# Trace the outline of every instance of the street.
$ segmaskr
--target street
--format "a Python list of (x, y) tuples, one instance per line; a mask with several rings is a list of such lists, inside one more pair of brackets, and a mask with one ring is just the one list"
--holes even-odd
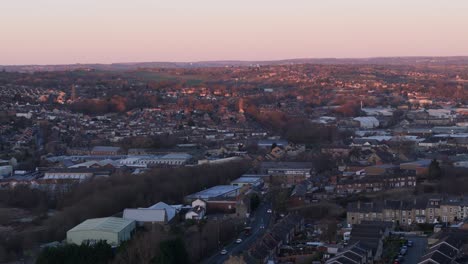
[(413, 241), (413, 247), (409, 247), (407, 253), (405, 257), (404, 263), (418, 263), (421, 257), (423, 256), (427, 246), (427, 237), (418, 236), (414, 235), (407, 235), (405, 238), (409, 240)]
[[(242, 242), (239, 244), (235, 243), (235, 239), (229, 244), (222, 247), (227, 250), (227, 255), (222, 255), (219, 251), (210, 257), (201, 262), (207, 264), (219, 264), (223, 263), (228, 259), (230, 255), (236, 255), (246, 250), (260, 238), (266, 231), (270, 223), (273, 214), (267, 212), (268, 209), (271, 209), (271, 203), (267, 202), (268, 203), (263, 202), (251, 216), (251, 223), (252, 231), (251, 235), (247, 236), (243, 233), (238, 237), (242, 239)], [(265, 228), (261, 228), (262, 225)]]

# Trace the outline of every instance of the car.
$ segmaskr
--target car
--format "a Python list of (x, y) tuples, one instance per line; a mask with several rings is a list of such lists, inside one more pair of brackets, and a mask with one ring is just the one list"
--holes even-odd
[(406, 249), (402, 248), (399, 253), (401, 255), (405, 255), (407, 251)]
[(404, 261), (404, 257), (401, 255), (397, 255), (394, 260), (394, 263), (402, 263)]
[(408, 247), (412, 247), (413, 245), (413, 241), (409, 240), (408, 239), (407, 245)]
[(224, 249), (223, 250), (222, 249), (220, 253), (222, 254), (220, 255), (225, 255), (229, 252), (225, 249)]
[(235, 243), (240, 244), (242, 241), (243, 240), (239, 238), (237, 239), (236, 239)]
[(273, 210), (269, 209), (268, 208), (267, 213), (272, 213), (272, 211)]
[(266, 227), (263, 225), (264, 224), (260, 225), (260, 229), (264, 229)]

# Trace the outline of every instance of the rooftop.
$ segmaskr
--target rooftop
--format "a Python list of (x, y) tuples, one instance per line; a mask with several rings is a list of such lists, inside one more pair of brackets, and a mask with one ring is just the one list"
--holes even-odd
[(192, 155), (185, 153), (169, 153), (169, 154), (162, 156), (161, 159), (191, 159), (192, 157)]
[(187, 196), (187, 198), (196, 198), (207, 199), (214, 198), (225, 195), (238, 190), (241, 187), (230, 185), (218, 185), (202, 191), (192, 194)]
[(261, 178), (259, 177), (241, 177), (239, 178), (234, 180), (230, 183), (255, 183), (261, 180)]
[(120, 147), (104, 146), (96, 146), (94, 147), (93, 147), (92, 151), (119, 151), (120, 149)]
[(107, 232), (118, 232), (122, 230), (135, 221), (131, 220), (127, 220), (122, 218), (112, 217), (106, 217), (104, 218), (97, 218), (85, 220), (85, 221), (71, 229), (67, 232), (71, 232), (88, 231), (95, 230)]

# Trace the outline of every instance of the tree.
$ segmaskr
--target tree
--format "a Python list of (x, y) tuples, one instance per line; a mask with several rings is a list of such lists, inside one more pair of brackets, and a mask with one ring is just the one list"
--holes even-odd
[(104, 241), (101, 241), (93, 245), (84, 244), (80, 245), (72, 244), (68, 244), (64, 246), (54, 247), (50, 247), (46, 248), (41, 252), (36, 261), (36, 264), (59, 264), (63, 263), (78, 264), (85, 264), (89, 263), (102, 264), (108, 263), (113, 257), (112, 247)]
[(435, 159), (433, 159), (430, 164), (429, 167), (428, 178), (431, 179), (440, 179), (442, 175), (442, 171), (437, 160)]
[(257, 209), (261, 201), (260, 200), (259, 196), (257, 194), (253, 194), (250, 198), (250, 202), (251, 210), (253, 211)]
[(160, 253), (158, 257), (152, 263), (161, 264), (179, 264), (190, 263), (187, 251), (184, 242), (180, 237), (176, 239), (170, 240), (162, 242), (159, 247), (160, 249)]

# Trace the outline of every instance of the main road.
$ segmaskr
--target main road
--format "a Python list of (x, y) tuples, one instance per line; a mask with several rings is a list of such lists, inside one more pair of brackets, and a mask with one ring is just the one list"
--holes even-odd
[(222, 247), (226, 250), (228, 254), (222, 255), (220, 251), (208, 258), (201, 262), (207, 264), (221, 264), (225, 262), (231, 255), (237, 255), (245, 251), (264, 235), (269, 226), (272, 218), (272, 213), (268, 213), (268, 210), (271, 209), (271, 202), (262, 202), (258, 208), (251, 214), (250, 219), (250, 225), (252, 229), (251, 234), (249, 235), (242, 234), (239, 238), (241, 238), (242, 242), (238, 244), (234, 240), (229, 244)]

